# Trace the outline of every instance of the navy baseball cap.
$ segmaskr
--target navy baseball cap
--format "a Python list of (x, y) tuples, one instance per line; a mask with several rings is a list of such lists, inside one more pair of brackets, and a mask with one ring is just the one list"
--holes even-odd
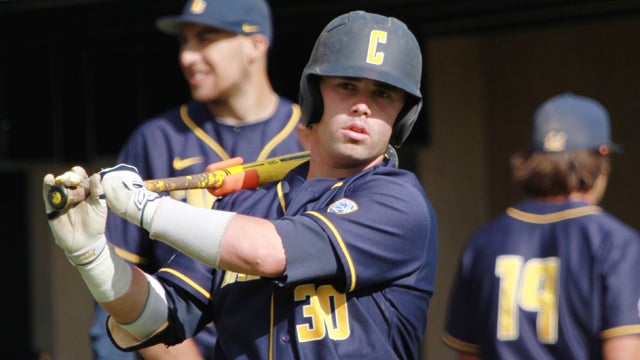
[(224, 30), (235, 33), (248, 35), (257, 34), (264, 34), (271, 43), (272, 31), (272, 25), (271, 12), (269, 6), (265, 0), (188, 0), (183, 9), (182, 13), (177, 16), (172, 16), (162, 17), (156, 20), (156, 26), (160, 31), (172, 35), (178, 35), (181, 31), (181, 24), (189, 22), (200, 24)]
[(531, 138), (531, 146), (533, 151), (552, 152), (560, 152), (587, 149), (599, 149), (603, 146), (614, 151), (620, 152), (622, 147), (612, 142), (609, 115), (603, 105), (593, 99), (567, 92), (553, 97), (547, 100), (540, 105), (534, 114)]

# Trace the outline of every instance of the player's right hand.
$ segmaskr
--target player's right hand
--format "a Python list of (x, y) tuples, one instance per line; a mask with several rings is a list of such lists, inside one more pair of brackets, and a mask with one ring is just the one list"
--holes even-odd
[(73, 264), (80, 265), (91, 262), (105, 248), (106, 242), (105, 233), (107, 213), (107, 207), (103, 197), (102, 185), (98, 174), (93, 175), (90, 179), (90, 196), (83, 201), (69, 208), (56, 212), (50, 205), (48, 199), (49, 189), (55, 184), (61, 184), (67, 186), (74, 186), (88, 178), (86, 171), (82, 167), (76, 166), (56, 178), (53, 174), (47, 174), (43, 180), (43, 196), (47, 215), (49, 219), (49, 225), (57, 245), (63, 249)]

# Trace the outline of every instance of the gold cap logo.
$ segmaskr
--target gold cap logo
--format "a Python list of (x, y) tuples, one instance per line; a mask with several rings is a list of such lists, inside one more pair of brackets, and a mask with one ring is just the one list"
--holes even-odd
[(207, 4), (205, 0), (193, 0), (193, 1), (190, 6), (190, 12), (194, 14), (201, 14), (205, 11)]
[(260, 27), (256, 25), (252, 25), (247, 23), (243, 23), (242, 27), (242, 31), (246, 33), (255, 33), (255, 32), (259, 31)]
[(543, 147), (545, 151), (550, 152), (561, 152), (566, 149), (567, 135), (564, 131), (557, 131), (553, 130), (555, 131), (550, 131), (545, 135), (544, 140)]

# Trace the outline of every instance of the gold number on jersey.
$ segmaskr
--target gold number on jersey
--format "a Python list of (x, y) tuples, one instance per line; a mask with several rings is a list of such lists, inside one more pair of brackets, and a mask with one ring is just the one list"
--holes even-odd
[(303, 315), (310, 320), (310, 324), (302, 324), (296, 326), (298, 338), (300, 342), (312, 341), (321, 339), (328, 335), (331, 340), (342, 340), (348, 338), (350, 331), (348, 319), (348, 315), (346, 295), (338, 292), (332, 285), (323, 285), (316, 288), (314, 284), (307, 284), (296, 287), (294, 294), (296, 301), (306, 301), (307, 303), (302, 307)]
[(367, 56), (366, 62), (371, 64), (378, 65), (382, 64), (384, 59), (384, 52), (377, 50), (378, 44), (382, 43), (383, 44), (387, 42), (387, 32), (379, 30), (373, 30), (370, 34)]
[(495, 274), (500, 280), (498, 300), (497, 338), (502, 341), (515, 340), (519, 335), (518, 309), (537, 313), (536, 321), (537, 335), (540, 342), (552, 344), (557, 342), (558, 334), (558, 280), (560, 265), (560, 260), (556, 257), (530, 259), (525, 262), (522, 256), (504, 255), (496, 258)]

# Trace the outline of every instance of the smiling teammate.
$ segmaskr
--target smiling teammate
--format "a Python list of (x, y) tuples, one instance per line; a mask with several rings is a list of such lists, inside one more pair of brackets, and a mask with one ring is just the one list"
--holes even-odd
[[(422, 61), (418, 43), (405, 24), (394, 18), (358, 11), (338, 16), (323, 29), (301, 77), (300, 94), (303, 121), (309, 128), (310, 160), (291, 171), (282, 181), (258, 189), (235, 192), (216, 203), (216, 209), (200, 209), (145, 190), (134, 168), (123, 164), (91, 176), (91, 197), (68, 211), (53, 214), (48, 207), (51, 228), (57, 243), (77, 266), (94, 298), (112, 315), (108, 323), (113, 339), (120, 347), (131, 349), (156, 343), (175, 344), (199, 331), (207, 322), (214, 321), (218, 334), (214, 357), (218, 359), (416, 359), (427, 323), (427, 312), (433, 290), (437, 253), (437, 228), (435, 214), (417, 178), (411, 172), (395, 168), (384, 155), (388, 143), (401, 146), (416, 120), (422, 103), (420, 88)], [(153, 277), (126, 263), (105, 243), (104, 228), (107, 203), (112, 212), (150, 231), (152, 237), (181, 250)], [(56, 179), (65, 184), (72, 177), (87, 178), (81, 167)], [(45, 177), (43, 189), (46, 193), (55, 180), (51, 173)]]
[[(156, 24), (160, 31), (177, 37), (180, 44), (179, 63), (191, 91), (192, 99), (181, 106), (167, 111), (145, 122), (132, 133), (121, 150), (116, 163), (134, 164), (143, 178), (161, 178), (179, 176), (203, 172), (207, 165), (238, 156), (249, 162), (301, 151), (302, 146), (297, 136), (300, 111), (298, 105), (277, 95), (272, 88), (267, 73), (267, 56), (272, 37), (271, 11), (265, 0), (191, 0), (186, 2), (181, 15), (159, 18)], [(149, 272), (154, 273), (174, 254), (174, 249), (160, 242), (151, 241), (147, 232), (115, 216), (108, 218), (107, 235), (123, 258)], [(90, 333), (95, 360), (121, 360), (130, 355), (117, 350), (108, 338), (104, 324), (107, 316), (101, 308), (97, 307)], [(194, 357), (192, 349), (188, 347), (190, 340), (178, 347), (145, 349), (143, 353), (146, 359)], [(171, 192), (172, 197), (196, 206), (210, 208), (215, 199), (205, 189)], [(215, 340), (214, 329), (209, 327), (195, 338), (202, 354), (210, 354)]]

